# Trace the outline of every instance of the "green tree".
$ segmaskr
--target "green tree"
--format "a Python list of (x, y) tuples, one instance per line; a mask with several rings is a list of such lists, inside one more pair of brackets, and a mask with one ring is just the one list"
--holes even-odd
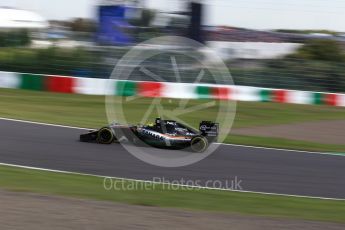
[(20, 30), (8, 31), (0, 32), (0, 47), (10, 47), (21, 46), (25, 46), (29, 45), (31, 41), (30, 38), (29, 33), (28, 31), (23, 29), (24, 30)]
[(130, 23), (135, 26), (142, 27), (149, 27), (151, 25), (153, 18), (154, 20), (155, 15), (155, 11), (148, 9), (143, 9), (141, 12), (141, 17), (139, 18), (134, 18), (129, 20), (129, 24)]
[(96, 24), (93, 20), (81, 18), (76, 18), (70, 22), (67, 23), (72, 31), (77, 32), (95, 32), (96, 30)]
[(291, 57), (309, 60), (329, 61), (334, 62), (344, 62), (345, 60), (345, 56), (341, 48), (337, 42), (332, 40), (326, 39), (316, 39), (318, 40), (313, 40), (309, 41), (303, 46), (298, 50), (296, 54), (291, 55)]

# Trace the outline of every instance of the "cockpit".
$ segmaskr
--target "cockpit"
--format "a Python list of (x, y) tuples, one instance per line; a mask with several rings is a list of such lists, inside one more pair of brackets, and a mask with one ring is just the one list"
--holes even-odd
[(171, 120), (161, 120), (160, 118), (156, 118), (155, 122), (154, 124), (150, 123), (144, 126), (146, 128), (162, 133), (173, 135), (193, 135), (192, 131), (187, 128), (181, 124), (180, 124), (175, 121)]

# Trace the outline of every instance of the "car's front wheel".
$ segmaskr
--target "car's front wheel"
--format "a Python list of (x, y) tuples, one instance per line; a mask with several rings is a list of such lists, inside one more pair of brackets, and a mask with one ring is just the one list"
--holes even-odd
[(97, 142), (103, 144), (110, 144), (114, 141), (115, 137), (113, 131), (108, 127), (104, 127), (102, 128), (98, 131), (97, 138)]
[(191, 143), (191, 150), (194, 152), (202, 153), (203, 152), (207, 149), (209, 144), (207, 139), (205, 137), (201, 136), (196, 136), (192, 138)]

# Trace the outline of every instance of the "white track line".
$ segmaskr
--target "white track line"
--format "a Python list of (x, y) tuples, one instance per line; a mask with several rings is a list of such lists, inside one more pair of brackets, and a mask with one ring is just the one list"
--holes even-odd
[[(247, 148), (263, 149), (268, 150), (273, 150), (289, 152), (296, 152), (307, 153), (324, 155), (339, 156), (345, 156), (345, 152), (344, 154), (340, 153), (335, 153), (319, 152), (307, 151), (301, 150), (285, 149), (266, 147), (255, 146), (243, 145), (236, 144), (222, 143), (215, 143), (221, 145), (235, 146)], [(86, 130), (92, 130), (92, 128), (88, 128), (71, 126), (62, 125), (47, 123), (31, 121), (16, 119), (15, 119), (0, 117), (0, 120), (5, 120), (18, 122), (34, 124), (46, 126), (60, 127), (65, 128), (75, 129)]]
[(269, 147), (254, 146), (246, 145), (235, 144), (225, 143), (218, 143), (216, 144), (224, 145), (235, 146), (247, 148), (263, 149), (270, 150), (276, 150), (280, 151), (295, 152), (305, 153), (316, 154), (324, 155), (339, 156), (345, 156), (345, 153), (337, 153), (319, 152), (307, 151), (303, 150), (285, 149)]
[(60, 127), (65, 128), (75, 129), (86, 130), (92, 130), (89, 128), (78, 127), (62, 125), (47, 123), (31, 121), (17, 119), (13, 119), (9, 118), (0, 117), (0, 120), (3, 120), (12, 121), (25, 123), (34, 124), (46, 126)]
[(234, 190), (222, 188), (207, 187), (201, 186), (195, 186), (182, 184), (158, 182), (147, 180), (134, 179), (117, 177), (108, 176), (104, 176), (95, 174), (80, 173), (60, 170), (56, 170), (37, 167), (26, 166), (13, 164), (4, 163), (0, 163), (0, 166), (4, 166), (20, 168), (34, 170), (49, 172), (58, 173), (62, 173), (66, 174), (84, 176), (88, 176), (102, 178), (109, 178), (119, 180), (128, 181), (132, 181), (144, 183), (148, 183), (165, 185), (178, 186), (182, 187), (199, 189), (224, 191), (233, 192), (247, 193), (263, 195), (268, 195), (279, 196), (299, 198), (317, 199), (321, 200), (344, 201), (345, 201), (345, 199), (339, 198), (322, 197), (310, 196), (299, 195), (283, 194), (276, 193), (262, 192), (242, 190)]

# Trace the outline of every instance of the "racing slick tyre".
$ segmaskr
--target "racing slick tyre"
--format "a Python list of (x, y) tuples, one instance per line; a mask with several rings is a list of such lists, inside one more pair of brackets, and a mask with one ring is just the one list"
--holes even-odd
[(191, 143), (191, 150), (194, 152), (202, 153), (203, 152), (207, 149), (209, 145), (208, 141), (205, 137), (201, 136), (196, 136), (192, 138)]
[(97, 138), (97, 142), (101, 144), (110, 144), (116, 139), (114, 134), (112, 130), (111, 129), (107, 127), (103, 127), (98, 131)]

